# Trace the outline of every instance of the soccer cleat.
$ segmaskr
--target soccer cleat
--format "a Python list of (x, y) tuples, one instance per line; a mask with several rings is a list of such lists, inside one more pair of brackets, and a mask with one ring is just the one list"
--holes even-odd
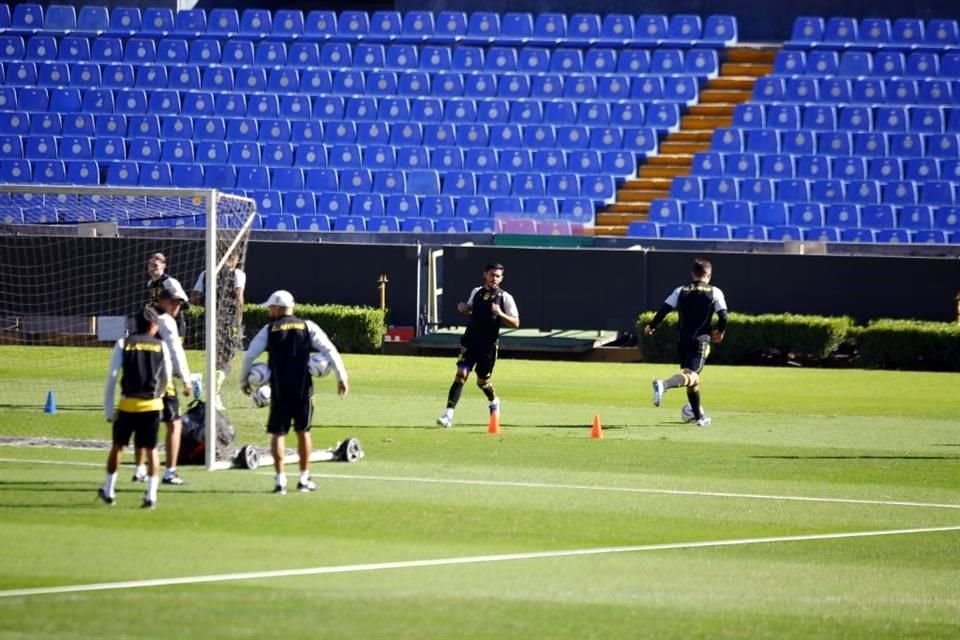
[(500, 398), (495, 398), (489, 405), (489, 411), (491, 415), (500, 411)]
[(132, 482), (145, 482), (146, 480), (146, 475), (135, 472), (132, 477)]
[(97, 494), (98, 499), (108, 506), (114, 506), (116, 502), (115, 498), (106, 494), (103, 488), (99, 488)]
[(440, 426), (444, 428), (451, 428), (453, 425), (453, 418), (447, 415), (448, 414), (444, 414), (437, 418), (436, 423)]
[(661, 380), (654, 380), (652, 384), (653, 390), (653, 404), (655, 407), (659, 407), (662, 401), (663, 395), (665, 391), (663, 383)]
[(182, 485), (186, 482), (175, 472), (163, 475), (162, 484), (171, 485)]
[(274, 494), (285, 495), (286, 495), (286, 486), (282, 485), (275, 485), (273, 492)]
[(712, 419), (708, 416), (705, 415), (695, 421), (698, 427), (704, 427), (708, 426), (712, 423)]
[(152, 510), (155, 509), (156, 505), (155, 501), (151, 500), (148, 498), (144, 498), (141, 505), (141, 509), (148, 509)]
[(315, 491), (317, 487), (316, 483), (310, 479), (305, 482), (298, 482), (297, 486), (297, 490), (304, 493), (309, 492)]

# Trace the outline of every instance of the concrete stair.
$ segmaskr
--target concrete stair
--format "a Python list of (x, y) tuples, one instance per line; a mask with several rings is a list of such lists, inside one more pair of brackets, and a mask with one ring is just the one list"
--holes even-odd
[(653, 200), (667, 197), (673, 177), (689, 175), (694, 154), (709, 149), (714, 129), (730, 126), (735, 106), (750, 99), (756, 79), (771, 72), (778, 48), (741, 46), (724, 51), (719, 77), (710, 80), (701, 90), (699, 103), (690, 107), (682, 117), (679, 130), (671, 133), (660, 143), (658, 155), (648, 158), (639, 166), (636, 178), (628, 180), (618, 188), (615, 202), (597, 213), (594, 235), (624, 236), (631, 222), (646, 220)]

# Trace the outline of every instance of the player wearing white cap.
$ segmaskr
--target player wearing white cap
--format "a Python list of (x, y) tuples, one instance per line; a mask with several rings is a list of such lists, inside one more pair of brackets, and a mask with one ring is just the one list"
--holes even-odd
[(297, 489), (303, 493), (316, 490), (316, 484), (310, 479), (309, 460), (312, 447), (311, 434), (313, 384), (309, 369), (309, 360), (311, 352), (319, 352), (331, 363), (338, 381), (338, 393), (344, 397), (349, 391), (346, 369), (339, 352), (327, 336), (313, 321), (301, 319), (294, 315), (294, 297), (289, 291), (279, 290), (273, 293), (263, 306), (267, 307), (270, 320), (253, 338), (245, 355), (240, 377), (243, 393), (249, 395), (252, 390), (247, 380), (252, 364), (262, 352), (267, 351), (270, 379), (271, 401), (266, 429), (271, 435), (271, 447), (276, 475), (274, 493), (286, 494), (287, 481), (283, 468), (284, 463), (285, 437), (292, 423), (297, 436), (300, 474)]

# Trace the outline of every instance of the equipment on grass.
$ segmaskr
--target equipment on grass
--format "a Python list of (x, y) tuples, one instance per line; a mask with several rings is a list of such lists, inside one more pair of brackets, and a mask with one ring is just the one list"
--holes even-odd
[[(684, 423), (688, 423), (693, 422), (697, 419), (690, 404), (686, 403), (681, 409), (680, 415), (681, 419)], [(705, 409), (701, 404), (701, 412), (704, 416), (706, 414)]]
[[(213, 397), (215, 370), (227, 368), (242, 339), (241, 313), (233, 287), (233, 257), (239, 258), (238, 269), (243, 267), (250, 230), (257, 217), (255, 201), (213, 190), (30, 184), (0, 184), (0, 317), (1, 358), (10, 372), (30, 370), (28, 378), (0, 379), (0, 385), (17, 386), (27, 408), (49, 393), (63, 409), (90, 411), (89, 428), (72, 434), (77, 440), (104, 440), (99, 401), (112, 346), (128, 332), (128, 319), (149, 303), (147, 260), (159, 254), (167, 275), (178, 280), (186, 291), (193, 289), (200, 273), (206, 272), (204, 307), (180, 311), (187, 327), (182, 337), (187, 351), (203, 351), (203, 360), (191, 355), (195, 370), (203, 374), (207, 393)], [(0, 422), (0, 436), (34, 441), (50, 434), (52, 421), (39, 415)], [(211, 454), (206, 466), (213, 469), (218, 460)]]
[[(206, 436), (205, 425), (207, 404), (202, 401), (194, 401), (182, 417), (182, 424), (180, 449), (177, 463), (189, 465), (204, 464), (206, 449)], [(215, 447), (217, 460), (228, 460), (232, 458), (232, 451), (230, 447), (236, 436), (236, 432), (234, 427), (222, 412), (215, 411), (216, 436)]]
[(269, 382), (271, 372), (268, 364), (261, 362), (257, 362), (252, 365), (247, 377), (247, 381), (250, 386), (256, 388), (266, 384)]
[(270, 385), (261, 385), (252, 391), (251, 398), (254, 405), (258, 408), (262, 408), (267, 406), (270, 404), (272, 392)]
[(331, 361), (322, 354), (318, 352), (315, 352), (310, 355), (308, 367), (311, 375), (315, 377), (323, 377), (329, 374), (333, 369)]

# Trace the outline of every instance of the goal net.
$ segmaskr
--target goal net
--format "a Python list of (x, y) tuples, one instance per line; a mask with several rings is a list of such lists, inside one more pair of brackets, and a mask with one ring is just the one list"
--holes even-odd
[[(48, 450), (58, 447), (100, 447), (109, 442), (111, 431), (103, 416), (104, 385), (113, 344), (127, 332), (130, 316), (152, 301), (160, 274), (177, 279), (196, 304), (181, 311), (182, 336), (192, 375), (201, 374), (205, 399), (212, 405), (220, 371), (229, 372), (231, 363), (242, 348), (242, 308), (237, 297), (236, 270), (243, 270), (249, 234), (256, 212), (253, 200), (210, 190), (21, 185), (0, 185), (0, 415), (0, 445), (38, 446)], [(227, 465), (228, 449), (206, 446), (201, 456), (208, 469)], [(214, 442), (216, 411), (206, 411), (206, 443)], [(180, 392), (183, 382), (176, 380), (182, 411), (192, 402)]]

